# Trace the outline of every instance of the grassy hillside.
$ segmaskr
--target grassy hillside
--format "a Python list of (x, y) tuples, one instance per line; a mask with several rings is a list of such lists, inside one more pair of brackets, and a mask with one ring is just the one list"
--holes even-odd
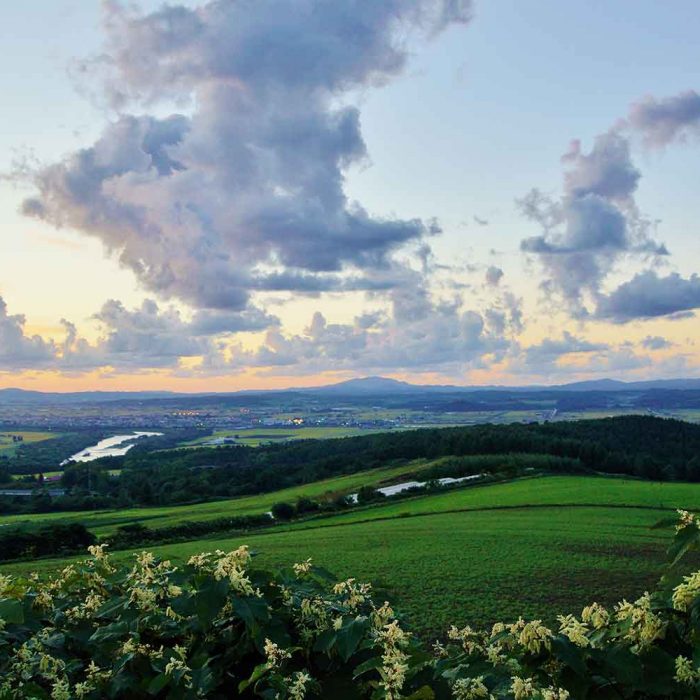
[[(593, 598), (610, 604), (621, 596), (635, 597), (656, 582), (669, 534), (649, 528), (676, 507), (700, 509), (700, 485), (668, 484), (595, 477), (547, 477), (469, 488), (382, 505), (325, 518), (290, 524), (256, 534), (225, 538), (217, 537), (152, 548), (157, 554), (180, 561), (197, 552), (232, 548), (246, 542), (259, 554), (259, 565), (288, 564), (308, 556), (338, 574), (373, 581), (407, 616), (419, 632), (429, 636), (440, 633), (448, 623), (484, 623), (520, 615), (547, 618), (551, 610), (574, 610)], [(212, 515), (208, 508), (229, 507), (229, 512), (255, 512), (283, 496), (279, 493), (187, 508), (150, 509), (153, 524)], [(35, 570), (50, 571), (61, 565), (56, 560), (2, 566), (3, 572)], [(107, 520), (128, 517), (128, 513), (99, 515), (98, 529), (109, 529)], [(338, 480), (287, 491), (304, 492), (338, 486)]]
[[(411, 499), (391, 502), (377, 507), (354, 510), (314, 521), (314, 528), (369, 520), (456, 511), (514, 507), (569, 506), (599, 505), (603, 506), (645, 508), (659, 511), (679, 508), (700, 509), (700, 484), (667, 483), (605, 477), (571, 476), (552, 476), (520, 479), (504, 483), (479, 485)], [(307, 522), (288, 526), (294, 528), (308, 527)]]
[(365, 485), (375, 485), (399, 480), (405, 476), (419, 473), (430, 466), (429, 462), (424, 460), (402, 466), (383, 468), (329, 479), (264, 494), (190, 505), (133, 508), (103, 511), (59, 512), (25, 515), (0, 516), (0, 525), (39, 524), (78, 522), (83, 523), (98, 535), (104, 535), (114, 531), (118, 526), (129, 523), (142, 523), (154, 528), (178, 524), (185, 520), (210, 520), (222, 517), (265, 513), (276, 503), (282, 501), (294, 502), (301, 497), (317, 498), (325, 496), (350, 493)]

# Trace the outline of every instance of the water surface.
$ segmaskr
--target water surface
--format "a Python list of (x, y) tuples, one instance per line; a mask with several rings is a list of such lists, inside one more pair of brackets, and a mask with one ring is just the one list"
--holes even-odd
[(135, 440), (144, 437), (159, 436), (163, 433), (142, 431), (136, 431), (130, 434), (115, 435), (102, 440), (95, 444), (84, 449), (65, 460), (61, 463), (61, 467), (71, 461), (76, 462), (86, 462), (105, 457), (123, 456), (135, 445)]

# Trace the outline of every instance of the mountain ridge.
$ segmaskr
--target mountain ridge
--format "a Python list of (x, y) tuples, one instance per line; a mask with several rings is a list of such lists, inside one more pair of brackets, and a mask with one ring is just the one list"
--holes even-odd
[(348, 396), (379, 395), (394, 393), (409, 394), (434, 393), (518, 392), (537, 391), (560, 392), (624, 391), (667, 390), (700, 390), (700, 378), (685, 378), (650, 380), (630, 382), (608, 378), (553, 385), (522, 385), (518, 386), (496, 385), (445, 385), (415, 384), (383, 376), (370, 376), (354, 378), (331, 384), (314, 387), (294, 387), (279, 389), (263, 389), (226, 392), (125, 391), (44, 392), (10, 387), (0, 389), (0, 403), (103, 403), (127, 400), (131, 401), (201, 397), (229, 397), (239, 395), (290, 393)]

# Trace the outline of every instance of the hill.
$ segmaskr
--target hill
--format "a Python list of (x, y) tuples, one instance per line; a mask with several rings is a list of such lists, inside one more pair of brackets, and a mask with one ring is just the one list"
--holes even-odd
[[(473, 487), (378, 505), (330, 517), (277, 526), (259, 533), (207, 537), (187, 542), (151, 547), (156, 554), (180, 563), (199, 551), (229, 550), (247, 543), (258, 555), (255, 565), (265, 567), (294, 563), (303, 553), (341, 577), (354, 576), (374, 582), (425, 638), (442, 633), (448, 624), (490, 623), (499, 618), (512, 619), (522, 615), (547, 619), (551, 610), (571, 612), (592, 599), (611, 604), (618, 596), (636, 597), (657, 580), (670, 534), (663, 530), (654, 530), (650, 527), (679, 508), (700, 509), (700, 485), (672, 484), (594, 477), (547, 477)], [(214, 507), (231, 514), (252, 508), (250, 499), (142, 511), (143, 522), (155, 526), (211, 516)], [(66, 564), (66, 559), (2, 565), (1, 572), (51, 571)], [(136, 515), (117, 512), (83, 516), (83, 521), (103, 532), (109, 517), (114, 525)], [(117, 559), (131, 559), (130, 552), (118, 552)], [(269, 501), (261, 498), (256, 506), (263, 509)], [(313, 484), (306, 486), (306, 494), (317, 492)]]

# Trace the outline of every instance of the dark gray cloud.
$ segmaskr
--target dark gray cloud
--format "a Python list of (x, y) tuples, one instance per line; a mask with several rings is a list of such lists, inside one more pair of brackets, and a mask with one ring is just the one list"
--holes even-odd
[(675, 141), (685, 142), (690, 136), (696, 137), (700, 135), (700, 95), (692, 89), (674, 96), (661, 99), (649, 96), (637, 102), (631, 106), (627, 120), (628, 126), (642, 134), (645, 142), (650, 147), (664, 147)]
[(631, 159), (628, 139), (616, 131), (609, 131), (598, 136), (590, 153), (583, 153), (579, 142), (575, 141), (562, 159), (567, 168), (564, 175), (564, 195), (557, 201), (533, 189), (519, 204), (522, 213), (542, 227), (544, 233), (521, 241), (521, 249), (539, 258), (547, 274), (542, 286), (550, 293), (561, 294), (574, 314), (581, 317), (588, 314), (585, 297), (597, 298), (604, 280), (616, 263), (625, 255), (659, 256), (668, 254), (667, 248), (649, 237), (650, 224), (639, 214), (634, 197), (641, 176)]
[[(251, 291), (262, 289), (326, 291), (346, 288), (345, 273), (357, 278), (391, 266), (391, 254), (403, 245), (438, 232), (433, 222), (377, 218), (346, 198), (344, 184), (345, 169), (367, 157), (357, 107), (344, 105), (347, 92), (386, 82), (403, 71), (409, 52), (407, 37), (430, 38), (452, 24), (470, 20), (469, 0), (381, 0), (359, 3), (349, 0), (320, 0), (235, 2), (211, 0), (194, 9), (169, 4), (150, 14), (140, 14), (117, 0), (104, 2), (106, 43), (103, 55), (80, 66), (83, 75), (98, 75), (109, 101), (120, 113), (95, 144), (35, 173), (36, 195), (24, 201), (24, 213), (95, 236), (152, 292), (181, 299), (200, 309), (244, 310)], [(192, 102), (193, 113), (162, 118), (129, 115), (126, 110), (174, 100)], [(274, 275), (260, 272), (265, 266), (278, 270)]]
[(0, 295), (0, 372), (29, 369), (40, 369), (51, 365), (56, 355), (56, 348), (54, 344), (37, 335), (28, 335), (25, 330), (26, 320), (25, 316), (20, 314), (10, 315), (5, 300)]
[(630, 280), (622, 284), (607, 296), (601, 297), (596, 312), (597, 317), (620, 323), (625, 323), (633, 320), (655, 318), (665, 316), (676, 317), (680, 314), (687, 318), (687, 313), (700, 307), (700, 277), (695, 273), (686, 279), (677, 273), (672, 273), (664, 277), (660, 276), (654, 271), (646, 271), (638, 274)]

